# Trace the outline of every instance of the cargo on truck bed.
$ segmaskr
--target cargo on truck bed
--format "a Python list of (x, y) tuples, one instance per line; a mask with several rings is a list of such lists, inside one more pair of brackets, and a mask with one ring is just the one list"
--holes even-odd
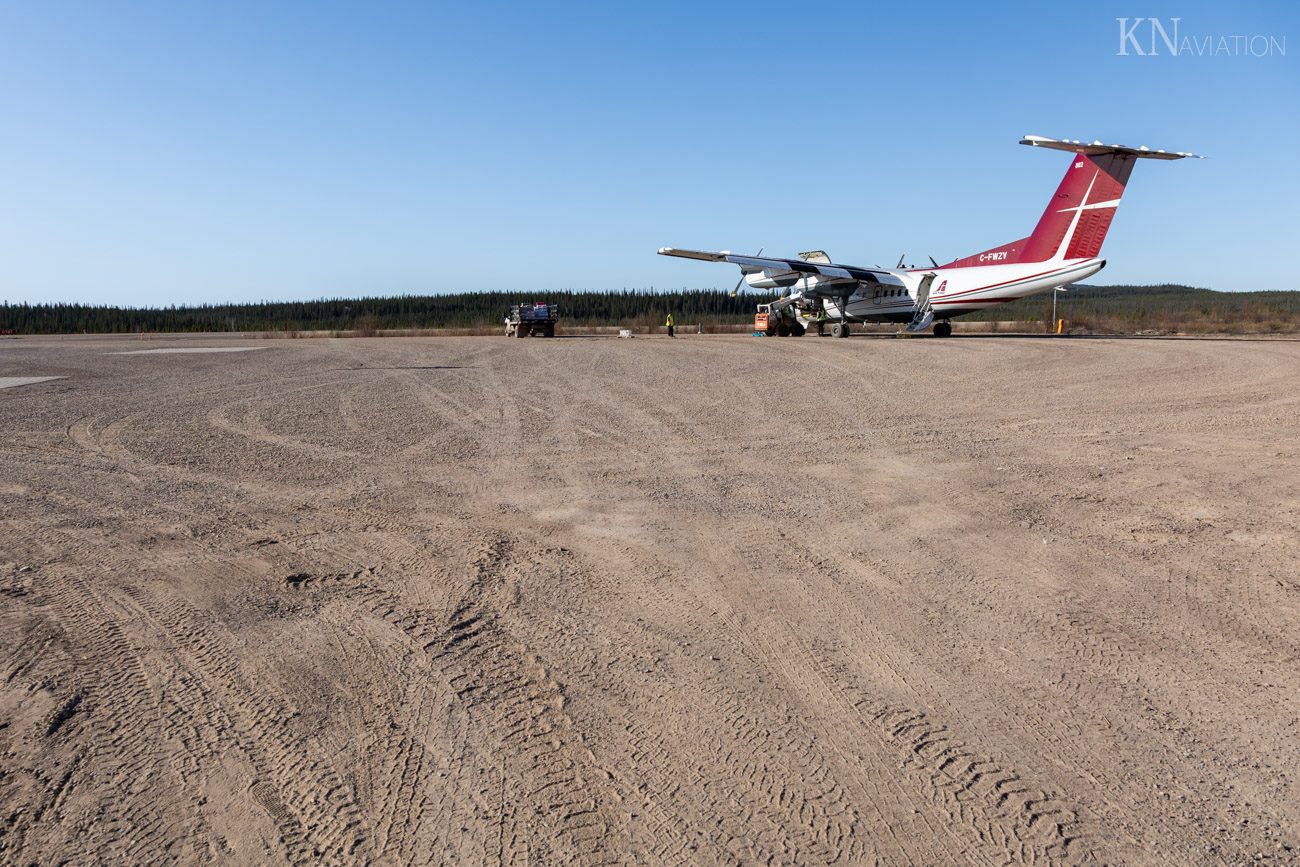
[(505, 319), (505, 336), (524, 337), (531, 335), (553, 338), (558, 317), (558, 309), (556, 305), (539, 302), (528, 304), (512, 305)]

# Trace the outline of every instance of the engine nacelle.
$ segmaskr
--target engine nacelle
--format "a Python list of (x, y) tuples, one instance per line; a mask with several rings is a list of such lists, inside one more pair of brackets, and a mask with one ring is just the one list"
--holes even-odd
[(774, 289), (785, 288), (795, 285), (803, 275), (798, 272), (773, 269), (766, 269), (745, 274), (744, 279), (747, 285), (756, 289)]

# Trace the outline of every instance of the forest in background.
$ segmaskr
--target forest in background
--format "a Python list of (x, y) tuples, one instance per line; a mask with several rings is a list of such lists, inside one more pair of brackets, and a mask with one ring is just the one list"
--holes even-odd
[(370, 331), (457, 328), (497, 328), (511, 305), (542, 301), (560, 306), (561, 325), (613, 326), (665, 315), (670, 309), (680, 322), (740, 322), (752, 319), (755, 303), (771, 299), (744, 294), (734, 297), (722, 290), (689, 290), (666, 292), (624, 290), (601, 292), (491, 292), (224, 305), (175, 306), (162, 308), (128, 308), (66, 304), (36, 305), (8, 305), (0, 309), (0, 329), (11, 328), (22, 334), (230, 331)]
[[(647, 326), (659, 324), (670, 310), (679, 325), (738, 325), (752, 321), (756, 304), (772, 300), (772, 296), (702, 289), (675, 291), (538, 292), (530, 293), (499, 291), (419, 296), (139, 308), (69, 304), (6, 304), (0, 308), (0, 331), (12, 330), (18, 334), (177, 332), (344, 331), (374, 333), (379, 331), (452, 328), (496, 331), (511, 304), (541, 301), (559, 305), (562, 327)], [(1300, 291), (1221, 292), (1175, 285), (1152, 286), (1079, 286), (1057, 293), (1057, 314), (1071, 328), (1103, 333), (1126, 333), (1148, 330), (1193, 332), (1240, 331), (1290, 331), (1300, 329)], [(1052, 293), (1045, 293), (965, 316), (956, 321), (1010, 321), (1049, 324), (1052, 320)]]

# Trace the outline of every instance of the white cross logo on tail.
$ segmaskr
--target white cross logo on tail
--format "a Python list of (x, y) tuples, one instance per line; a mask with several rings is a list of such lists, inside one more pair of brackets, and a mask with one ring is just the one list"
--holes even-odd
[(1052, 258), (1057, 260), (1062, 259), (1073, 237), (1083, 210), (1088, 210), (1110, 208), (1117, 208), (1121, 199), (1115, 199), (1104, 202), (1088, 204), (1088, 198), (1100, 172), (1095, 172), (1083, 199), (1084, 204), (1070, 208), (1058, 209), (1058, 213), (1074, 212), (1074, 216), (1060, 246)]

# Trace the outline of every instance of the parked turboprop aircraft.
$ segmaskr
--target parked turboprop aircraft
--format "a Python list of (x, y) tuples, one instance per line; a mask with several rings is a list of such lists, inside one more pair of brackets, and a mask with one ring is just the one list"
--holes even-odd
[(773, 334), (802, 334), (819, 311), (824, 311), (834, 337), (848, 336), (850, 322), (907, 322), (907, 331), (920, 331), (934, 322), (935, 336), (950, 336), (953, 317), (1074, 283), (1098, 272), (1107, 264), (1098, 255), (1136, 160), (1143, 158), (1175, 160), (1196, 154), (1054, 139), (1028, 135), (1020, 144), (1071, 152), (1075, 156), (1031, 236), (931, 268), (866, 268), (834, 264), (822, 250), (800, 254), (796, 260), (665, 248), (657, 251), (662, 255), (739, 264), (743, 282), (754, 289), (792, 290), (771, 307)]

